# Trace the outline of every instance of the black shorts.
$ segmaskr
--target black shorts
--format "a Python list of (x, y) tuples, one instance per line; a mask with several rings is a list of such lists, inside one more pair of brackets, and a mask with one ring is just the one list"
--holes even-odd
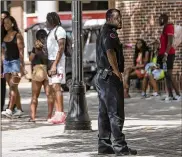
[[(167, 58), (167, 69), (169, 70), (173, 69), (174, 62), (175, 58), (175, 54), (169, 54)], [(159, 55), (157, 59), (157, 64), (161, 65), (160, 66), (160, 69), (163, 69), (163, 60), (162, 62), (164, 55)]]

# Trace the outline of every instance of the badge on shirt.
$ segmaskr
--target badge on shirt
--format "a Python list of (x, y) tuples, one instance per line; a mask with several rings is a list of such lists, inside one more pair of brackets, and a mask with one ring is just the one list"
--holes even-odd
[(116, 39), (116, 35), (114, 33), (110, 33), (110, 37), (114, 39), (115, 37)]

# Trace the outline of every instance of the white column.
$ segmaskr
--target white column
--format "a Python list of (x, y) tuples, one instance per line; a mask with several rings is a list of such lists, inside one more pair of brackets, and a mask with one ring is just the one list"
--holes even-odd
[(4, 1), (4, 11), (7, 11), (8, 10), (7, 5), (7, 1)]
[[(24, 27), (22, 28), (26, 29), (27, 27), (27, 16), (26, 15), (27, 5), (26, 1), (23, 1), (23, 9), (24, 7), (23, 11), (24, 9), (23, 14), (23, 23)], [(24, 60), (25, 62), (29, 61), (28, 58), (27, 45), (27, 34), (28, 33), (24, 32), (24, 42), (25, 46), (24, 51)]]
[(46, 21), (46, 17), (48, 12), (57, 12), (57, 7), (58, 9), (57, 5), (57, 1), (36, 1), (36, 7), (38, 19), (38, 22), (44, 22)]

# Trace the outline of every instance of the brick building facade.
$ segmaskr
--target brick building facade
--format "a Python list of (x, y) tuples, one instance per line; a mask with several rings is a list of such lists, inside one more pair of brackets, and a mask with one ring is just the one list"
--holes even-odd
[[(170, 21), (174, 23), (175, 24), (182, 25), (182, 1), (180, 0), (168, 0), (164, 1), (158, 0), (142, 0), (138, 1), (118, 0), (112, 0), (110, 7), (111, 8), (115, 7), (121, 11), (123, 20), (122, 19), (123, 24), (123, 28), (120, 32), (119, 30), (119, 35), (121, 42), (125, 44), (127, 43), (131, 43), (135, 45), (137, 39), (140, 38), (144, 39), (147, 43), (150, 43), (156, 39), (160, 39), (160, 34), (162, 31), (162, 27), (160, 27), (158, 23), (158, 19), (160, 15), (160, 13), (166, 13), (170, 16)], [(174, 74), (182, 74), (182, 43), (176, 50), (176, 57), (174, 67)], [(125, 67), (130, 66), (133, 64), (133, 57), (134, 49), (124, 49), (125, 63)]]

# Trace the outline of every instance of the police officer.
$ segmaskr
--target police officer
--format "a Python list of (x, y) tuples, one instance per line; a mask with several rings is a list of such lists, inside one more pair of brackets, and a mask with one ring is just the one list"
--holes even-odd
[[(109, 9), (106, 14), (106, 23), (103, 27), (100, 34), (97, 39), (96, 46), (96, 59), (98, 70), (95, 79), (96, 91), (97, 89), (99, 100), (99, 114), (98, 119), (99, 129), (98, 150), (98, 154), (106, 154), (127, 155), (136, 155), (138, 151), (128, 148), (125, 138), (124, 134), (122, 132), (125, 117), (124, 114), (124, 99), (123, 80), (122, 73), (124, 70), (124, 58), (122, 50), (122, 45), (119, 40), (118, 35), (116, 31), (117, 29), (121, 29), (121, 15), (119, 10), (115, 9)], [(112, 133), (114, 138), (113, 145), (110, 139)]]

